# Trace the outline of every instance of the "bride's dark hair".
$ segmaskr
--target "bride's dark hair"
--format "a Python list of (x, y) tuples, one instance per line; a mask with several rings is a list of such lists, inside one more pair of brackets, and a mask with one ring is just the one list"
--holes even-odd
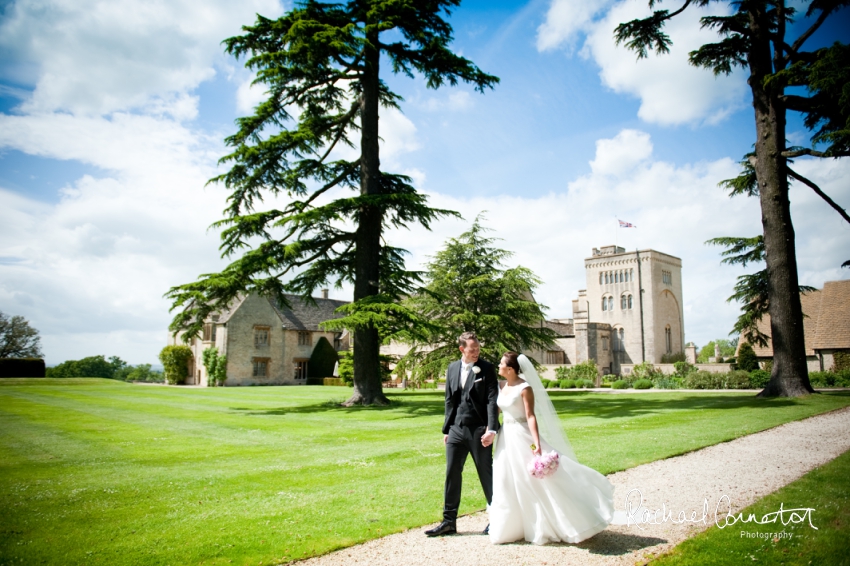
[(503, 359), (504, 357), (507, 366), (513, 368), (518, 376), (521, 372), (519, 364), (518, 359), (519, 354), (513, 351), (509, 351), (503, 354)]

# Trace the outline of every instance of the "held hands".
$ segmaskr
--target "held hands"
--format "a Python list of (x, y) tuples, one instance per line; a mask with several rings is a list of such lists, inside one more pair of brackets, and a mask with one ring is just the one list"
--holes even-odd
[(482, 436), (481, 441), (483, 447), (488, 447), (492, 445), (496, 434), (494, 431), (488, 431)]

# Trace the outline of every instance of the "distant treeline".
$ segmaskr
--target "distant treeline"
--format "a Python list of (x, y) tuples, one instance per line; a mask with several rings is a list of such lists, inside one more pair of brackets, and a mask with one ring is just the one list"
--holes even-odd
[(70, 360), (53, 367), (46, 368), (46, 377), (59, 378), (88, 377), (97, 377), (127, 381), (152, 382), (164, 382), (163, 372), (151, 369), (151, 364), (130, 365), (115, 355), (107, 359), (103, 356), (99, 355), (76, 360)]

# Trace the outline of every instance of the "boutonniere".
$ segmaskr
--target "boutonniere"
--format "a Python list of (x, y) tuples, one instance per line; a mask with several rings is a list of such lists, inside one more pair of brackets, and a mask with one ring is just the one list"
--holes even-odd
[(473, 373), (477, 375), (478, 374), (480, 373), (481, 369), (477, 366), (473, 366), (472, 369)]

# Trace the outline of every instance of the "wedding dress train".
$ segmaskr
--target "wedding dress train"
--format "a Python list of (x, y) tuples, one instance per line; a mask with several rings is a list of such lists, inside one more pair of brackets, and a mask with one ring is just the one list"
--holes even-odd
[[(567, 456), (562, 454), (559, 467), (553, 474), (541, 479), (532, 477), (526, 468), (534, 456), (531, 449), (533, 441), (525, 415), (525, 409), (521, 393), (529, 384), (524, 382), (512, 387), (506, 385), (500, 392), (497, 402), (504, 415), (503, 424), (496, 441), (494, 461), (493, 497), (489, 512), (490, 527), (489, 534), (492, 543), (506, 543), (524, 539), (535, 544), (544, 544), (558, 541), (577, 543), (603, 531), (613, 518), (613, 486), (603, 475)], [(553, 450), (540, 430), (540, 441), (543, 452)]]

